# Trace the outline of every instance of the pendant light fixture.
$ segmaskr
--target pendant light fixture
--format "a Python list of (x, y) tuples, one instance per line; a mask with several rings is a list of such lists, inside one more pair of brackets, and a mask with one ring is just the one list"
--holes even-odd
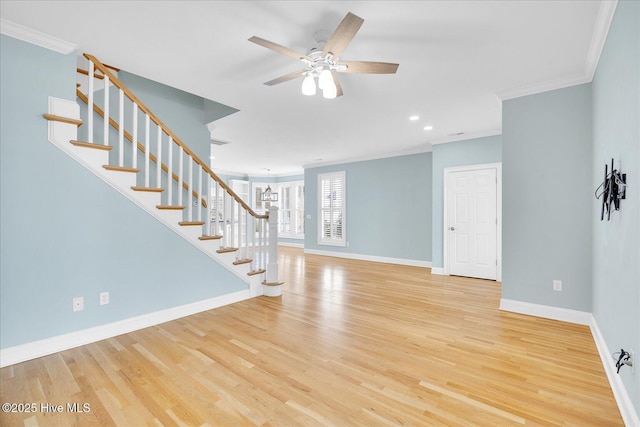
[[(278, 200), (278, 194), (279, 193), (272, 191), (272, 190), (269, 183), (265, 191), (261, 193), (261, 201), (266, 202), (277, 202)], [(269, 180), (269, 175), (270, 169), (267, 169), (268, 174), (268, 178)], [(314, 93), (315, 91), (315, 83), (314, 85)]]

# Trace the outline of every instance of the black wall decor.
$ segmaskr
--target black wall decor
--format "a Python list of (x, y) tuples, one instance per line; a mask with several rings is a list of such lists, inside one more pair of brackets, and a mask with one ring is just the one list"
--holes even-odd
[(612, 210), (620, 210), (620, 200), (625, 199), (626, 197), (626, 175), (614, 168), (614, 158), (611, 161), (611, 172), (608, 171), (608, 167), (605, 163), (604, 180), (595, 191), (595, 197), (599, 200), (602, 196), (601, 222), (603, 220), (606, 212), (607, 216), (607, 220), (610, 220)]

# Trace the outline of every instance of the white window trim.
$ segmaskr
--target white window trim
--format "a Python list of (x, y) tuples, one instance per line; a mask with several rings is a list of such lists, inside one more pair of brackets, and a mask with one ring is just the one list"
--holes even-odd
[[(322, 173), (318, 174), (317, 187), (318, 199), (317, 204), (317, 219), (318, 217), (317, 229), (318, 245), (337, 246), (346, 247), (346, 177), (346, 171), (337, 171), (339, 172)], [(323, 236), (322, 213), (322, 179), (334, 178), (332, 177), (338, 177), (342, 179), (343, 186), (342, 191), (342, 205), (341, 209), (342, 227), (342, 235), (340, 239), (334, 238), (326, 238)]]

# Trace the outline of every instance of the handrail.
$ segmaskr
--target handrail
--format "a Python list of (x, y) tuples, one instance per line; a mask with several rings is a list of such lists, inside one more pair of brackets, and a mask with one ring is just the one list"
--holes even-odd
[[(197, 199), (200, 198), (205, 209), (208, 205), (206, 198), (199, 194), (194, 190), (192, 190), (192, 196)], [(76, 94), (84, 103), (88, 105), (88, 97), (76, 88)], [(104, 112), (98, 105), (94, 104), (93, 107), (95, 112), (104, 119)], [(119, 124), (109, 116), (109, 123), (117, 132), (119, 129)], [(123, 129), (124, 137), (127, 139), (133, 144), (134, 143), (132, 135), (127, 131)], [(145, 147), (138, 141), (136, 141), (138, 150), (144, 154), (145, 152)], [(150, 152), (149, 157), (151, 161), (157, 164), (157, 158), (154, 154)], [(168, 174), (168, 166), (161, 162), (161, 167), (164, 172)], [(183, 181), (182, 186), (185, 190), (190, 191), (189, 187), (187, 183)], [(174, 181), (179, 182), (179, 177), (174, 173), (171, 174)]]
[[(77, 72), (84, 75), (89, 76), (89, 72), (86, 70), (79, 68), (77, 68)], [(94, 78), (97, 78), (103, 80), (105, 76), (94, 73)]]
[(110, 72), (108, 68), (92, 55), (84, 53), (84, 57), (93, 62), (95, 67), (101, 72), (109, 77), (109, 81), (121, 90), (133, 102), (138, 105), (138, 109), (142, 110), (158, 126), (179, 146), (183, 148), (184, 152), (188, 155), (215, 181), (238, 203), (252, 216), (259, 219), (267, 219), (269, 215), (259, 215), (248, 205), (220, 178), (174, 133), (144, 104), (123, 84)]

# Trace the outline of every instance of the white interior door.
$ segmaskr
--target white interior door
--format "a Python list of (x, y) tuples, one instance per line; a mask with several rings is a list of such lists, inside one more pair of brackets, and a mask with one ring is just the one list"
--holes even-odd
[(447, 258), (449, 274), (456, 275), (496, 280), (498, 264), (497, 247), (497, 172), (495, 168), (458, 171), (449, 171), (447, 178), (447, 213), (445, 233), (448, 244)]

